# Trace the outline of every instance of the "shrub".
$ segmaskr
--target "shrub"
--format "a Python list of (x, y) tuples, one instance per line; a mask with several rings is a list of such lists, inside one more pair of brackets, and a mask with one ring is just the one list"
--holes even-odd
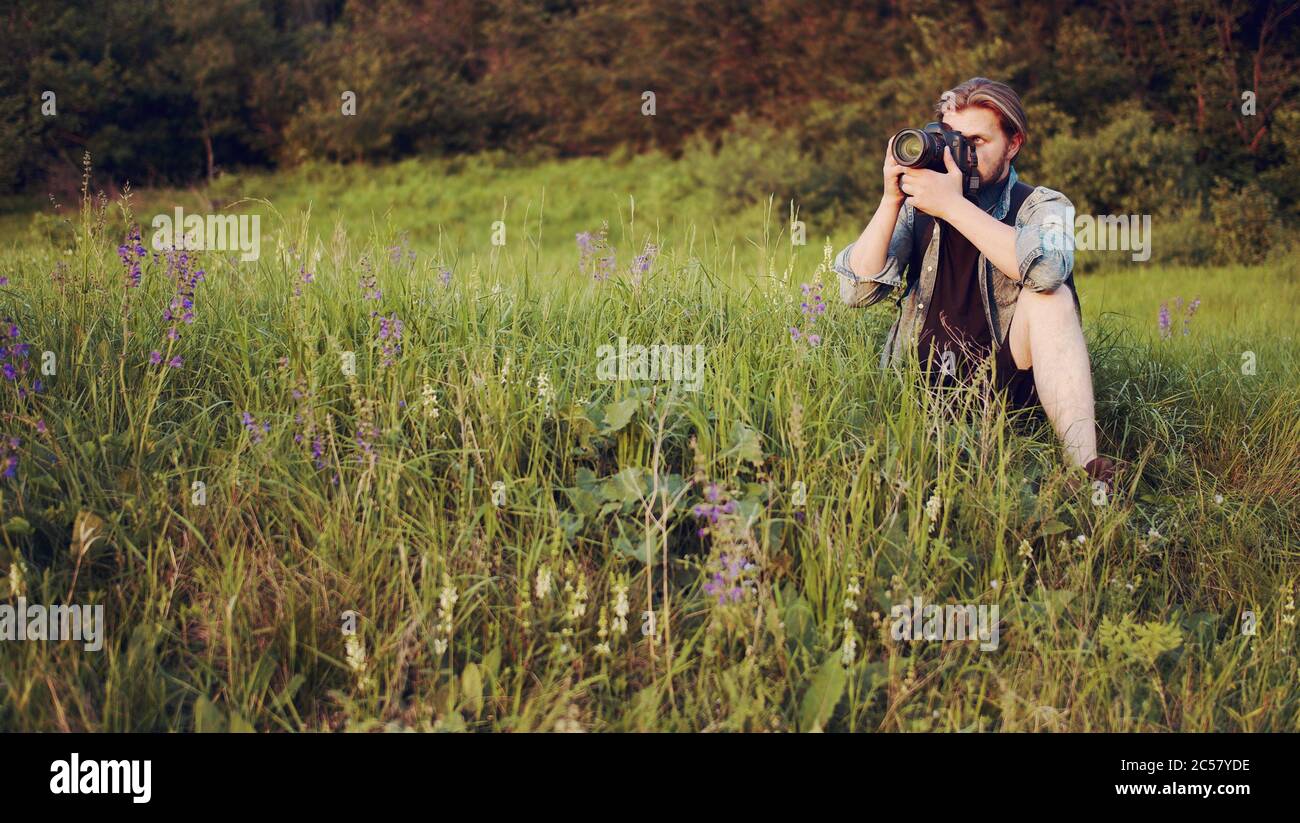
[(1277, 198), (1253, 182), (1238, 186), (1220, 178), (1216, 183), (1213, 193), (1212, 204), (1215, 255), (1218, 263), (1258, 263), (1267, 258), (1269, 253), (1282, 240)]

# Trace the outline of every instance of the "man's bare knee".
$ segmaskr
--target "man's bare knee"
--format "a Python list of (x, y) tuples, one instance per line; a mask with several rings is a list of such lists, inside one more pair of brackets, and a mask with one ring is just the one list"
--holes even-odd
[(1063, 285), (1051, 291), (1038, 292), (1026, 288), (1021, 290), (1017, 303), (1017, 311), (1025, 311), (1031, 322), (1040, 319), (1050, 323), (1067, 322), (1076, 322), (1076, 316), (1073, 296), (1069, 286)]

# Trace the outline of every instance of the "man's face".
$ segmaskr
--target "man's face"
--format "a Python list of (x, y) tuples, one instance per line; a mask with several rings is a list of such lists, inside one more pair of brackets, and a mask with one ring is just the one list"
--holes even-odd
[(972, 142), (976, 150), (981, 187), (999, 183), (1008, 173), (1009, 165), (1023, 141), (1018, 134), (1013, 141), (1008, 139), (1001, 127), (996, 113), (981, 106), (970, 106), (950, 113), (943, 115), (943, 124), (961, 133)]

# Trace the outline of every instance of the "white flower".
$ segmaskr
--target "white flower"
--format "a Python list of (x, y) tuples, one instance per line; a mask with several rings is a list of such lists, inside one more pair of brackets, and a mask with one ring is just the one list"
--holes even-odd
[(1075, 543), (1081, 545), (1087, 542), (1087, 537), (1082, 534), (1078, 534), (1075, 539)]
[(535, 595), (538, 600), (544, 600), (549, 594), (552, 588), (552, 574), (549, 566), (544, 564), (537, 571), (535, 582)]
[(430, 384), (426, 382), (423, 386), (422, 393), (422, 402), (424, 410), (426, 416), (435, 419), (439, 417), (440, 413), (439, 403), (437, 393)]
[(841, 651), (841, 662), (846, 667), (851, 666), (854, 662), (856, 658), (857, 648), (857, 641), (855, 636), (851, 633), (845, 635), (844, 641)]
[(1224, 498), (1222, 494), (1218, 494), (1216, 493), (1214, 497), (1214, 502), (1217, 504), (1221, 504), (1224, 502)]
[(345, 647), (347, 662), (356, 677), (358, 686), (364, 689), (370, 684), (370, 678), (366, 675), (367, 664), (366, 655), (363, 643), (359, 634), (347, 634), (345, 638)]
[(11, 595), (15, 597), (22, 596), (25, 591), (25, 582), (21, 565), (20, 566), (16, 561), (11, 563), (9, 570), (9, 584)]
[(628, 632), (627, 616), (630, 609), (630, 604), (627, 597), (628, 587), (624, 582), (614, 584), (615, 596), (614, 612), (615, 616), (611, 628), (612, 633), (616, 635)]
[(940, 513), (942, 502), (939, 494), (936, 490), (925, 504), (925, 513), (929, 521), (929, 531), (933, 531), (934, 526), (937, 522), (938, 517)]

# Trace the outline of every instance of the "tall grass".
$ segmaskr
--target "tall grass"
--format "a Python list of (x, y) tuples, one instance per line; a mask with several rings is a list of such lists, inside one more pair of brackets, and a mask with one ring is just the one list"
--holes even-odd
[[(134, 221), (130, 205), (87, 201), (50, 242), (23, 238), (1, 262), (3, 309), (30, 350), (31, 370), (3, 384), (4, 435), (19, 438), (15, 476), (0, 482), (0, 593), (38, 603), (103, 603), (108, 641), (98, 654), (68, 642), (0, 642), (0, 728), (19, 730), (401, 729), (606, 730), (1300, 730), (1294, 599), (1300, 550), (1300, 394), (1291, 319), (1299, 296), (1295, 260), (1263, 268), (1155, 269), (1087, 277), (1080, 282), (1094, 362), (1103, 450), (1133, 465), (1104, 505), (1062, 466), (1057, 444), (1043, 421), (1011, 421), (973, 389), (935, 398), (912, 373), (879, 372), (874, 363), (889, 311), (840, 307), (819, 246), (791, 247), (772, 214), (749, 239), (713, 229), (705, 211), (661, 200), (649, 213), (604, 204), (614, 183), (599, 179), (512, 206), (504, 248), (473, 232), (405, 234), (392, 214), (365, 222), (268, 207), (262, 258), (242, 265), (233, 254), (199, 253), (194, 321), (166, 340), (177, 259), (147, 259), (139, 288), (129, 288), (116, 248)], [(919, 596), (929, 603), (998, 604), (1003, 622), (1000, 646), (892, 640), (890, 607)], [(618, 340), (703, 346), (707, 363), (701, 392), (670, 383), (599, 381), (597, 348)], [(617, 255), (616, 274), (600, 282), (580, 272), (572, 233), (605, 217)], [(820, 347), (791, 339), (790, 326), (804, 326), (799, 285), (821, 281), (831, 308), (816, 324)], [(1187, 331), (1162, 340), (1155, 321), (1159, 302), (1178, 296), (1203, 300)], [(628, 267), (649, 239), (659, 251), (641, 278)], [(39, 376), (44, 351), (54, 352), (55, 374)], [(1246, 611), (1258, 622), (1254, 636), (1241, 632)]]

